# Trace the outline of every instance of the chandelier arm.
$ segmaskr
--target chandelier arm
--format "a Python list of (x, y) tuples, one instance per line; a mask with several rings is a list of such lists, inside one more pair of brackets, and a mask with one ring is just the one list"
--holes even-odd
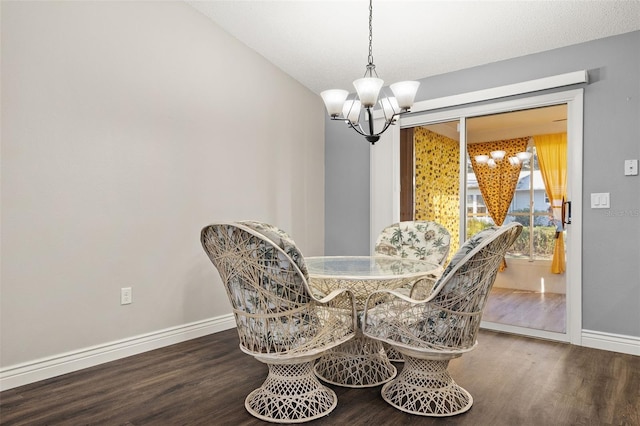
[(362, 136), (366, 137), (371, 135), (369, 135), (363, 131), (361, 126), (358, 122), (355, 126), (353, 123), (349, 122), (347, 123), (349, 126), (350, 127)]
[(385, 120), (385, 122), (393, 122), (397, 116), (398, 116), (402, 113), (400, 112), (396, 112), (395, 109), (391, 104), (389, 101), (391, 112), (390, 110), (391, 115), (389, 116), (388, 117), (387, 112), (384, 107), (384, 105), (381, 109), (383, 115)]
[(349, 123), (349, 125), (361, 135), (366, 137), (369, 136), (378, 137), (383, 133), (393, 124), (393, 120), (385, 120), (385, 123), (383, 127), (380, 132), (376, 133), (374, 133), (373, 128), (373, 121), (371, 117), (369, 119), (370, 125), (369, 123), (369, 128), (371, 132), (369, 134), (363, 131), (361, 126), (358, 122), (358, 126), (354, 126), (353, 124)]
[(338, 117), (331, 117), (330, 119), (334, 121), (341, 121), (345, 122), (348, 126), (354, 130), (362, 136), (366, 137), (371, 135), (364, 132), (362, 129), (361, 125), (358, 123), (355, 124), (346, 119)]
[[(336, 121), (344, 121), (347, 125), (358, 133), (362, 136), (366, 137), (371, 135), (365, 132), (364, 131), (359, 123), (354, 124), (348, 120), (343, 119), (345, 118), (336, 117), (332, 117), (329, 119)], [(378, 135), (373, 135), (376, 136)]]
[(380, 78), (375, 68), (375, 64), (371, 63), (369, 63), (366, 67), (363, 77), (373, 77)]
[(393, 121), (391, 120), (387, 120), (386, 122), (385, 120), (385, 125), (384, 125), (382, 130), (373, 136), (379, 136), (387, 130), (393, 123)]

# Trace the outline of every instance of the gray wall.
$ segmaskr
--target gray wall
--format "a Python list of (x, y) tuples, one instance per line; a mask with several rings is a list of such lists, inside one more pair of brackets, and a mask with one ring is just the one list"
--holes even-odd
[(370, 144), (344, 123), (327, 119), (325, 127), (325, 165), (330, 171), (325, 174), (325, 224), (330, 224), (330, 227), (325, 227), (325, 255), (369, 255), (369, 241), (368, 237), (370, 226), (369, 206), (370, 198), (369, 186), (370, 170)]
[[(640, 31), (622, 35), (422, 79), (416, 101), (463, 93), (585, 69), (589, 70), (590, 83), (584, 87), (583, 207), (583, 264), (582, 269), (583, 329), (632, 336), (640, 336), (640, 176), (623, 176), (623, 160), (640, 158)], [(360, 195), (368, 193), (370, 184), (353, 168), (367, 169), (368, 156), (363, 151), (368, 145), (363, 139), (347, 133), (341, 124), (327, 122), (326, 133), (325, 176), (326, 180), (325, 221), (326, 235), (325, 248), (326, 254), (338, 254), (341, 247), (352, 247), (354, 254), (367, 253), (369, 241), (369, 227), (362, 226), (363, 218), (368, 218), (369, 198)], [(596, 210), (589, 208), (591, 192), (611, 192), (611, 210)], [(361, 145), (358, 149), (351, 147), (353, 143)]]

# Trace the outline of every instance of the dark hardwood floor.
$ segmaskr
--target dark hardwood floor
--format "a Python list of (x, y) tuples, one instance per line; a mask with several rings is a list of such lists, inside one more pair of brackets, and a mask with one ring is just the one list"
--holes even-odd
[[(481, 330), (478, 348), (451, 362), (450, 371), (455, 379), (474, 396), (474, 405), (468, 413), (448, 418), (422, 418), (397, 411), (382, 400), (379, 387), (364, 389), (351, 389), (332, 386), (339, 398), (338, 407), (327, 417), (308, 423), (312, 425), (580, 425), (640, 425), (640, 357)], [(236, 330), (232, 329), (201, 338), (6, 391), (0, 393), (0, 424), (8, 425), (260, 425), (265, 423), (249, 415), (243, 406), (246, 395), (261, 384), (266, 376), (266, 366), (239, 351)]]
[(487, 300), (483, 315), (483, 320), (497, 323), (561, 333), (566, 331), (566, 298), (564, 294), (545, 293), (493, 287)]

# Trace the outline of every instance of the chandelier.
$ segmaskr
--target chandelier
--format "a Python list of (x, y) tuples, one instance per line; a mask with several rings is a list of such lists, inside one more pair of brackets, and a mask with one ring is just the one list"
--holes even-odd
[[(478, 155), (474, 157), (476, 163), (482, 165), (486, 165), (490, 168), (494, 168), (498, 166), (496, 165), (503, 160), (506, 154), (506, 152), (502, 150), (491, 151), (489, 155)], [(531, 152), (520, 152), (513, 156), (508, 158), (509, 162), (511, 166), (515, 167), (528, 162), (532, 156)]]
[[(363, 78), (358, 79), (353, 82), (357, 95), (351, 99), (347, 99), (350, 93), (346, 90), (334, 89), (323, 91), (321, 95), (331, 120), (339, 120), (343, 121), (373, 145), (379, 140), (381, 134), (387, 130), (390, 125), (394, 124), (400, 115), (410, 111), (412, 106), (420, 83), (416, 81), (406, 81), (395, 83), (389, 86), (394, 96), (387, 96), (383, 88), (384, 81), (378, 77), (373, 61), (372, 46), (372, 0), (370, 0), (369, 9), (369, 43), (368, 64)], [(384, 117), (384, 124), (381, 130), (376, 133), (374, 129), (373, 110), (377, 103), (379, 105)], [(363, 126), (362, 121), (368, 121), (368, 125)], [(378, 99), (382, 91), (382, 96)]]

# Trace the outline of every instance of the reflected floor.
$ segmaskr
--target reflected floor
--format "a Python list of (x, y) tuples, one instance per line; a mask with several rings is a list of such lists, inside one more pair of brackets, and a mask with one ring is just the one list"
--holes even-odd
[(565, 332), (566, 311), (565, 294), (545, 293), (494, 287), (491, 291), (482, 317), (484, 321), (562, 333)]

